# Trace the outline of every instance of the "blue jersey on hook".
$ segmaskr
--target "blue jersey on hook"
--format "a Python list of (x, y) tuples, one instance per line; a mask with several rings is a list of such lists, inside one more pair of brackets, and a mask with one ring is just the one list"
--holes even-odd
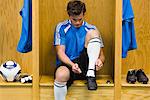
[(136, 49), (137, 47), (135, 35), (134, 24), (134, 20), (133, 22), (134, 16), (132, 8), (130, 1), (131, 0), (123, 0), (123, 8), (122, 23), (122, 58), (126, 58), (127, 54), (128, 51), (131, 50)]
[(32, 49), (32, 0), (24, 0), (24, 5), (21, 11), (20, 10), (20, 14), (22, 17), (22, 30), (20, 39), (17, 47), (17, 51), (22, 52), (20, 53), (25, 53), (31, 51)]

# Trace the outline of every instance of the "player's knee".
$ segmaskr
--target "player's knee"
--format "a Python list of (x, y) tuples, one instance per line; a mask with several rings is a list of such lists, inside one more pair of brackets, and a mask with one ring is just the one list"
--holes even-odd
[(68, 68), (64, 66), (62, 66), (58, 68), (55, 74), (55, 80), (59, 82), (67, 82), (68, 81), (70, 76), (70, 72)]
[(86, 36), (85, 43), (85, 47), (87, 47), (89, 41), (93, 38), (99, 37), (99, 33), (98, 30), (91, 30), (89, 31), (88, 31)]
[(98, 30), (91, 30), (87, 32), (87, 37), (90, 39), (95, 37), (99, 37), (99, 33)]

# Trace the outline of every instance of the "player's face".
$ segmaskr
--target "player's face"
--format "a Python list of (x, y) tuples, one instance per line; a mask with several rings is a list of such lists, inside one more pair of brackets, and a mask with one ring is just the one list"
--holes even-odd
[(80, 15), (74, 16), (69, 16), (70, 19), (72, 24), (76, 27), (78, 28), (82, 25), (84, 16), (82, 12)]

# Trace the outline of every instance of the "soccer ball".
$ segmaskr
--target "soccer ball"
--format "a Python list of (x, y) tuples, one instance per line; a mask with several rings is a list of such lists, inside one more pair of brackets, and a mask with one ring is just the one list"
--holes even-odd
[(12, 81), (16, 81), (16, 80), (21, 72), (21, 69), (19, 64), (14, 61), (9, 60), (11, 61), (7, 61), (2, 64), (1, 64), (0, 68), (0, 72), (4, 80), (9, 81), (7, 82)]

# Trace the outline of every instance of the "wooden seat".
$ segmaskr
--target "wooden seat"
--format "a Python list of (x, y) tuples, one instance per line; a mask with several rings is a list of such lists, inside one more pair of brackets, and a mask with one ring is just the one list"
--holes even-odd
[[(98, 86), (114, 86), (113, 81), (111, 77), (112, 76), (105, 75), (107, 76), (102, 75), (104, 76), (98, 76), (96, 81), (97, 81)], [(43, 75), (41, 76), (40, 77), (40, 86), (53, 86), (54, 81), (53, 76)], [(84, 80), (75, 80), (73, 84), (71, 85), (74, 86), (86, 86), (86, 81)], [(107, 82), (108, 79), (111, 83), (109, 84), (105, 83)]]

